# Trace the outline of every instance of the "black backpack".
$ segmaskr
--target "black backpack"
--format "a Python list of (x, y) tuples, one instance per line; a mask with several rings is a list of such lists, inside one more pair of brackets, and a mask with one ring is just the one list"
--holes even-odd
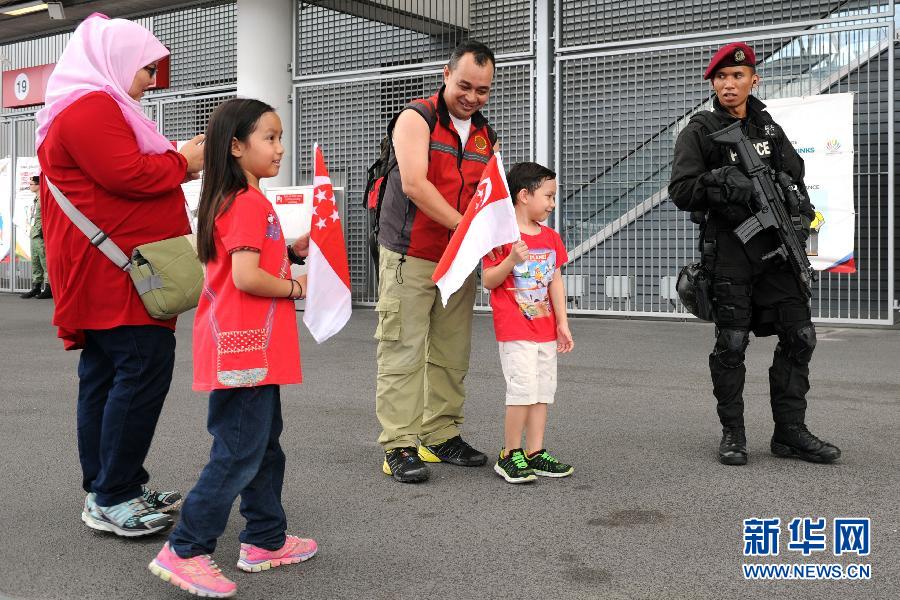
[(397, 119), (404, 110), (411, 108), (422, 113), (416, 106), (424, 104), (429, 116), (423, 114), (430, 127), (430, 133), (434, 130), (437, 120), (436, 108), (430, 99), (414, 101), (405, 107), (392, 118), (388, 125), (386, 134), (380, 143), (380, 151), (378, 157), (367, 170), (367, 177), (365, 190), (363, 196), (363, 206), (370, 211), (369, 249), (374, 265), (374, 271), (377, 281), (379, 258), (378, 239), (380, 215), (386, 186), (384, 184), (391, 171), (397, 167), (397, 162), (393, 152), (392, 135)]

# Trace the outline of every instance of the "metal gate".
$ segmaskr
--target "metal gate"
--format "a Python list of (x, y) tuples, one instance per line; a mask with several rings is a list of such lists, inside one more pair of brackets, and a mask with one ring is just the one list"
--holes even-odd
[(893, 324), (895, 275), (894, 186), (894, 3), (877, 0), (838, 2), (819, 0), (805, 3), (747, 0), (712, 3), (696, 0), (677, 3), (562, 0), (557, 1), (556, 100), (556, 162), (561, 184), (557, 225), (570, 251), (571, 262), (564, 271), (583, 291), (573, 302), (573, 312), (643, 316), (686, 316), (673, 291), (679, 267), (696, 259), (696, 227), (667, 199), (667, 187), (675, 138), (692, 113), (707, 108), (713, 94), (700, 74), (717, 47), (739, 38), (755, 48), (763, 81), (757, 94), (763, 99), (844, 92), (854, 92), (856, 237), (855, 252), (857, 274), (823, 273), (813, 293), (813, 315), (818, 321)]
[[(308, 181), (311, 142), (323, 144), (334, 181), (348, 191), (347, 235), (355, 302), (369, 304), (375, 301), (374, 276), (367, 249), (368, 213), (361, 204), (366, 167), (373, 161), (387, 120), (410, 99), (431, 93), (440, 83), (440, 68), (453, 45), (468, 37), (481, 39), (498, 51), (495, 90), (485, 112), (497, 126), (507, 164), (543, 154), (545, 140), (535, 141), (535, 132), (549, 130), (561, 190), (554, 222), (569, 248), (571, 262), (564, 270), (572, 313), (688, 318), (673, 292), (678, 267), (695, 259), (696, 228), (668, 200), (666, 190), (675, 138), (691, 114), (708, 105), (712, 92), (700, 76), (710, 55), (723, 43), (741, 38), (756, 47), (764, 82), (759, 90), (761, 99), (842, 92), (855, 93), (856, 274), (824, 273), (814, 291), (813, 311), (817, 321), (893, 324), (895, 265), (893, 104), (894, 100), (894, 3), (874, 0), (792, 2), (764, 0), (657, 2), (652, 1), (522, 0), (456, 2), (397, 0), (390, 3), (297, 0), (294, 67), (297, 182)], [(547, 86), (555, 91), (548, 111), (534, 95)], [(554, 69), (541, 69), (541, 48), (551, 48)], [(477, 305), (487, 306), (483, 292)]]
[(6, 256), (0, 257), (0, 291), (17, 291), (31, 289), (31, 264), (26, 252), (30, 252), (30, 237), (27, 230), (14, 221), (14, 204), (16, 185), (15, 176), (17, 158), (34, 156), (35, 122), (31, 113), (21, 112), (13, 116), (6, 117), (0, 116), (0, 158), (9, 159), (4, 163), (8, 173), (8, 183), (10, 196), (6, 214), (11, 222), (0, 224), (0, 235), (9, 237), (4, 245), (8, 244), (9, 250)]
[[(204, 131), (209, 117), (217, 105), (235, 95), (236, 75), (236, 3), (204, 2), (179, 10), (133, 19), (152, 31), (172, 52), (169, 89), (149, 93), (142, 104), (148, 116), (156, 121), (161, 132), (170, 140), (187, 140)], [(0, 158), (9, 157), (12, 170), (18, 157), (35, 155), (35, 108), (6, 110), (0, 116)], [(71, 32), (13, 44), (0, 48), (8, 67), (21, 67), (55, 62), (71, 36)], [(15, 252), (16, 244), (28, 243), (27, 237), (19, 227), (12, 227), (12, 249), (7, 257), (0, 259), (0, 291), (18, 291), (30, 288), (31, 264), (28, 258)], [(12, 198), (8, 214), (13, 214)]]
[[(369, 3), (335, 0), (328, 2), (297, 1), (296, 14), (294, 114), (296, 129), (297, 184), (311, 181), (311, 148), (314, 141), (322, 146), (334, 185), (346, 189), (347, 213), (344, 218), (354, 302), (370, 305), (376, 301), (373, 267), (368, 250), (369, 215), (362, 202), (367, 168), (375, 159), (389, 119), (409, 101), (433, 94), (442, 83), (441, 70), (451, 50), (464, 39), (473, 38), (487, 43), (498, 55), (492, 94), (484, 112), (499, 133), (506, 163), (534, 158), (534, 9), (531, 0), (473, 0), (467, 3), (450, 0), (395, 0), (389, 9)], [(478, 304), (487, 307), (487, 294), (481, 293)]]

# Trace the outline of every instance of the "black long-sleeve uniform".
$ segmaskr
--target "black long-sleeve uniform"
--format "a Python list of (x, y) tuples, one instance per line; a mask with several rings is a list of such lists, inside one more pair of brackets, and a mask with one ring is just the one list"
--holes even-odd
[[(805, 415), (810, 360), (816, 343), (815, 332), (806, 298), (788, 265), (761, 260), (763, 256), (778, 246), (776, 234), (767, 231), (757, 234), (744, 245), (732, 230), (751, 214), (748, 208), (723, 202), (722, 192), (709, 173), (715, 168), (740, 164), (730, 149), (712, 142), (707, 135), (733, 123), (737, 118), (725, 111), (716, 98), (713, 111), (694, 117), (677, 137), (669, 190), (670, 198), (680, 209), (691, 212), (693, 221), (701, 223), (700, 244), (704, 263), (712, 274), (714, 318), (716, 325), (716, 342), (709, 362), (720, 420), (724, 426), (743, 426), (743, 391), (745, 375), (744, 356), (751, 330), (758, 336), (777, 334), (779, 338), (769, 376), (773, 415), (776, 423), (803, 423)], [(803, 181), (804, 163), (782, 130), (765, 110), (765, 104), (750, 95), (742, 128), (762, 159), (776, 170), (788, 172), (806, 199), (800, 207), (801, 214), (811, 221), (815, 215)]]

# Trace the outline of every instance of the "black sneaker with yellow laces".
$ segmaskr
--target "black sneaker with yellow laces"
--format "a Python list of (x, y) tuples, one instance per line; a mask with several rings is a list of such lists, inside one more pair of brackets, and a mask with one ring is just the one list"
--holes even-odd
[(383, 464), (383, 472), (387, 475), (391, 475), (395, 480), (406, 483), (413, 483), (422, 482), (428, 479), (430, 473), (428, 468), (419, 457), (415, 447), (402, 447), (389, 450), (385, 452), (385, 458)]
[(462, 437), (458, 435), (441, 443), (432, 445), (421, 445), (418, 450), (419, 456), (424, 462), (445, 462), (459, 466), (472, 467), (481, 466), (487, 463), (487, 456), (476, 450), (461, 438)]

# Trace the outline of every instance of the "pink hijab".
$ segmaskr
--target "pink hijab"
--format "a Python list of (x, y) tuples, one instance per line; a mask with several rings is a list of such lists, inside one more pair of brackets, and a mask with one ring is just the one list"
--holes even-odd
[(141, 153), (160, 154), (173, 149), (172, 144), (157, 131), (156, 124), (145, 115), (139, 103), (129, 96), (128, 91), (138, 70), (143, 67), (168, 55), (169, 51), (156, 37), (139, 24), (123, 19), (111, 19), (99, 13), (94, 13), (82, 22), (73, 33), (47, 83), (44, 108), (36, 114), (37, 126), (36, 147), (40, 147), (54, 119), (66, 108), (82, 96), (95, 91), (107, 92), (119, 105), (123, 115), (133, 130)]

